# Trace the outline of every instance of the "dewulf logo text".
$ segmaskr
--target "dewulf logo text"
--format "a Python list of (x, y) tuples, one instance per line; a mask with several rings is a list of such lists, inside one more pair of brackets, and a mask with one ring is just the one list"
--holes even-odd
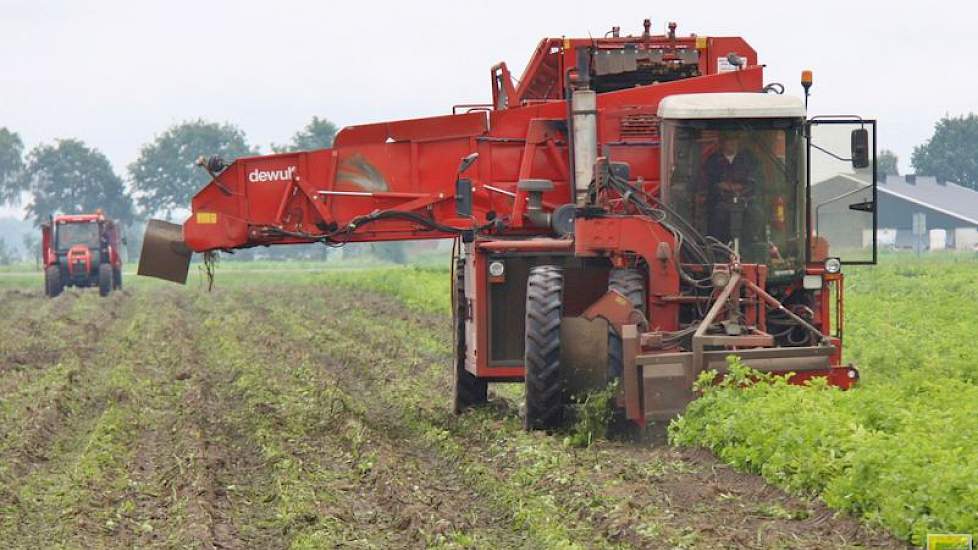
[(248, 174), (248, 180), (251, 182), (264, 182), (287, 181), (292, 179), (296, 170), (296, 166), (290, 166), (285, 169), (279, 170), (263, 170), (255, 169)]

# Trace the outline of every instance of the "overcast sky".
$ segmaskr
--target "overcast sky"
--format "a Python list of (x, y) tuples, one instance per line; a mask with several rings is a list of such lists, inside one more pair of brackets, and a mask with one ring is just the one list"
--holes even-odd
[(901, 2), (819, 1), (650, 2), (646, 1), (537, 2), (504, 0), (461, 2), (134, 1), (84, 1), (0, 0), (0, 124), (20, 133), (27, 147), (59, 138), (77, 137), (105, 152), (122, 176), (142, 145), (172, 124), (197, 117), (239, 125), (253, 144), (283, 143), (315, 114), (342, 125), (443, 114), (455, 103), (484, 102), (489, 98), (489, 66), (503, 59), (517, 75), (542, 36), (601, 36), (614, 24), (625, 33), (640, 34), (642, 18), (649, 17), (660, 34), (668, 21), (677, 21), (679, 34), (742, 35), (757, 51), (768, 81), (784, 82), (791, 94), (800, 95), (799, 72), (812, 68), (815, 79), (810, 107), (813, 114), (858, 114), (879, 119), (880, 146), (896, 151), (906, 171), (913, 146), (927, 139), (940, 116), (978, 112), (978, 7), (970, 2)]

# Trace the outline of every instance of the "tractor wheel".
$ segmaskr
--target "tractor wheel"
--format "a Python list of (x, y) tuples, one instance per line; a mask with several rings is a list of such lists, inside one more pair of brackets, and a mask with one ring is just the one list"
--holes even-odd
[(46, 295), (53, 298), (61, 294), (64, 287), (59, 267), (55, 265), (52, 265), (45, 268), (45, 291)]
[(532, 268), (527, 283), (525, 333), (525, 405), (524, 428), (528, 430), (553, 429), (561, 423), (563, 413), (562, 386), (560, 363), (560, 328), (563, 311), (563, 276), (559, 267), (549, 265)]
[(112, 266), (108, 264), (100, 264), (98, 271), (99, 294), (103, 297), (108, 296), (112, 289), (113, 283), (113, 277)]
[(113, 267), (113, 289), (118, 290), (122, 289), (122, 272), (121, 267)]
[[(622, 294), (631, 302), (633, 306), (644, 314), (646, 307), (645, 277), (639, 269), (612, 269), (609, 275), (608, 290), (615, 290)], [(621, 337), (609, 324), (608, 335), (609, 373), (609, 382), (621, 378), (623, 371), (623, 350)]]
[(453, 312), (453, 332), (455, 356), (454, 361), (454, 382), (453, 405), (454, 412), (458, 414), (473, 406), (486, 403), (488, 385), (485, 380), (477, 378), (465, 369), (466, 348), (465, 335), (465, 317), (466, 309), (464, 289), (464, 263), (460, 261), (457, 265), (453, 286), (455, 305)]

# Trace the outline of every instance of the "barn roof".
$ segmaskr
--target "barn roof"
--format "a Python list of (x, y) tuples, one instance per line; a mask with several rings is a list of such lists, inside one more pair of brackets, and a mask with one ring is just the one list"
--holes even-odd
[(978, 193), (974, 190), (949, 182), (939, 182), (934, 176), (917, 176), (913, 175), (901, 176), (890, 175), (879, 182), (878, 191), (906, 201), (914, 203), (962, 220), (974, 225), (978, 225)]

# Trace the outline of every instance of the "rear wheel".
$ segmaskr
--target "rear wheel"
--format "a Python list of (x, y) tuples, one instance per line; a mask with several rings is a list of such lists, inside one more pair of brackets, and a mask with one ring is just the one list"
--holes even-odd
[(113, 272), (111, 264), (100, 264), (98, 271), (99, 294), (103, 297), (108, 296), (112, 289), (113, 285)]
[(113, 267), (113, 289), (118, 290), (122, 288), (122, 272), (121, 267)]
[(64, 287), (59, 267), (55, 265), (52, 265), (45, 268), (45, 292), (48, 297), (56, 297), (62, 292)]
[[(646, 304), (645, 278), (642, 272), (636, 269), (612, 269), (609, 275), (608, 290), (616, 290), (629, 300), (634, 308), (645, 314)], [(623, 353), (621, 336), (609, 324), (608, 333), (609, 375), (609, 382), (620, 379), (623, 373)]]
[(528, 430), (551, 429), (559, 426), (563, 416), (562, 385), (560, 370), (560, 328), (563, 311), (563, 276), (559, 267), (549, 265), (535, 267), (531, 270), (527, 284), (525, 335), (525, 406), (524, 427)]
[(465, 337), (465, 322), (466, 306), (464, 288), (464, 263), (460, 261), (456, 266), (455, 277), (453, 281), (453, 293), (455, 307), (453, 309), (453, 332), (455, 356), (454, 361), (454, 383), (453, 406), (454, 412), (458, 414), (473, 406), (486, 403), (488, 385), (486, 381), (478, 378), (465, 369), (465, 361), (467, 351)]

